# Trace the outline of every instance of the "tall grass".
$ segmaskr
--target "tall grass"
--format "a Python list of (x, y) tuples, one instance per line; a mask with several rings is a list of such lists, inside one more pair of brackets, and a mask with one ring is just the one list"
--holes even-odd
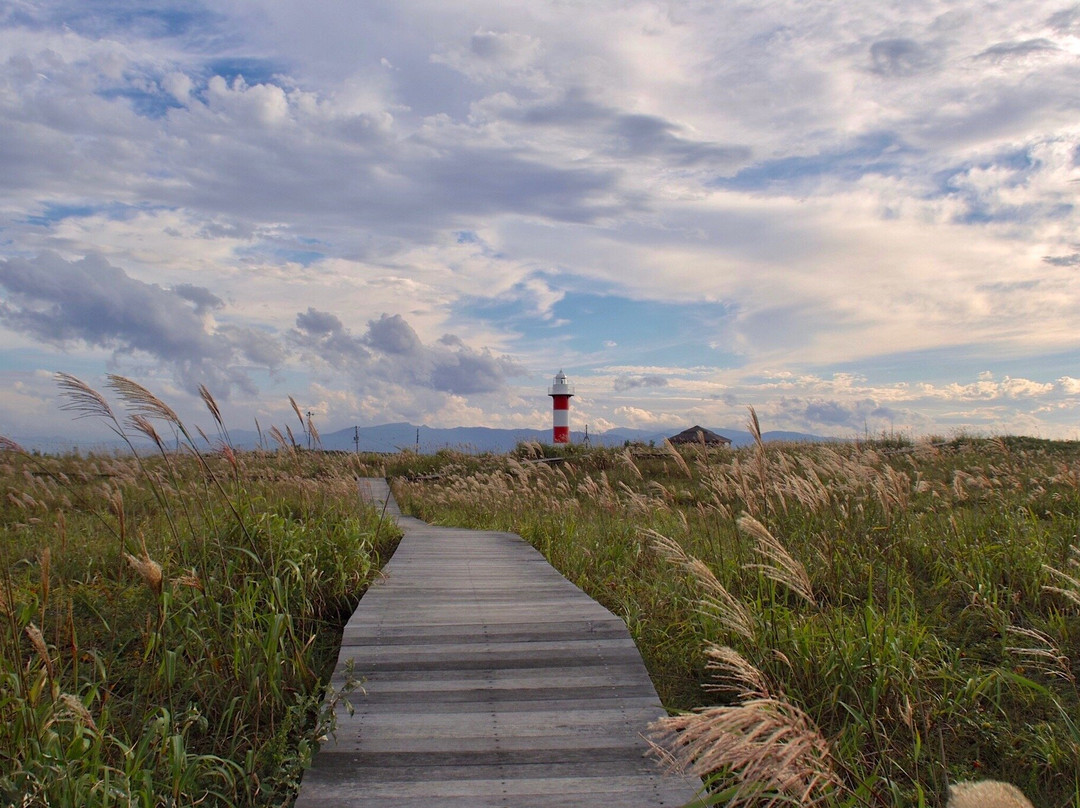
[(1014, 783), (1039, 805), (1080, 805), (1080, 700), (1075, 682), (1080, 649), (1080, 446), (1025, 438), (896, 444), (756, 445), (737, 451), (633, 447), (571, 452), (555, 463), (536, 447), (523, 444), (513, 456), (485, 460), (448, 456), (423, 479), (397, 479), (394, 490), (402, 507), (432, 521), (517, 531), (545, 553), (562, 572), (627, 621), (668, 708), (689, 712), (655, 728), (665, 755), (708, 778), (719, 800), (753, 804), (903, 805), (944, 804), (949, 782), (990, 777)]
[(218, 435), (193, 434), (167, 405), (128, 378), (111, 377), (110, 390), (124, 410), (70, 375), (59, 377), (67, 407), (78, 417), (100, 418), (132, 447), (149, 444), (151, 452), (52, 458), (26, 453), (9, 440), (0, 441), (0, 577), (0, 804), (89, 806), (280, 805), (289, 802), (319, 737), (332, 729), (332, 700), (323, 702), (344, 622), (399, 535), (359, 498), (355, 477), (373, 472), (359, 458), (300, 452), (290, 445), (273, 452), (241, 453), (232, 448), (212, 395), (202, 391)]

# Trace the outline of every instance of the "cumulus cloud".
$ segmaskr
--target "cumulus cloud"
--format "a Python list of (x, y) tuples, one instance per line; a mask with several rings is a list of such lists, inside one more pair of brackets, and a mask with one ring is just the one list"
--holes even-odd
[(399, 314), (391, 315), (384, 314), (377, 320), (369, 321), (365, 342), (375, 349), (391, 355), (416, 355), (421, 351), (422, 345), (418, 336), (411, 326)]
[(667, 376), (656, 374), (645, 374), (641, 375), (625, 375), (614, 378), (613, 386), (616, 392), (620, 392), (640, 388), (653, 388), (666, 387), (670, 381)]
[(224, 307), (224, 303), (221, 299), (205, 288), (185, 283), (172, 286), (172, 291), (180, 297), (194, 304), (196, 313), (201, 314)]
[(909, 77), (933, 68), (937, 60), (935, 54), (927, 47), (914, 40), (905, 38), (881, 39), (872, 43), (870, 49), (871, 68), (873, 72), (890, 77)]
[(334, 368), (348, 370), (361, 384), (382, 383), (398, 385), (416, 385), (439, 392), (460, 395), (490, 393), (504, 388), (509, 378), (525, 374), (524, 367), (510, 357), (496, 355), (487, 349), (477, 351), (469, 347), (456, 335), (444, 334), (435, 344), (425, 345), (411, 325), (399, 314), (382, 314), (380, 318), (368, 321), (366, 331), (356, 336), (335, 315), (310, 308), (297, 316), (294, 342)]
[(998, 381), (989, 371), (980, 375), (978, 381), (967, 384), (955, 383), (944, 385), (935, 385), (928, 383), (917, 385), (918, 392), (923, 398), (956, 401), (996, 401), (1004, 399), (1015, 399), (1034, 398), (1044, 396), (1054, 391), (1056, 385), (1052, 382), (1041, 382), (1024, 378), (1006, 376)]
[(814, 427), (826, 427), (833, 430), (845, 428), (859, 430), (867, 427), (876, 428), (882, 423), (892, 421), (902, 417), (902, 413), (896, 409), (884, 406), (872, 399), (843, 400), (818, 398), (805, 399), (784, 397), (780, 399), (776, 409), (778, 414), (794, 423)]
[[(808, 378), (854, 367), (891, 368), (894, 353), (1035, 356), (1039, 368), (1011, 366), (1013, 382), (970, 386), (962, 369), (919, 392), (920, 372), (906, 366), (887, 381), (912, 383), (908, 398), (939, 412), (955, 399), (1016, 409), (1052, 403), (1067, 387), (1024, 386), (1019, 378), (1063, 379), (1062, 357), (1076, 352), (1077, 258), (1080, 74), (1074, 51), (1080, 11), (1020, 2), (979, 8), (836, 3), (700, 4), (439, 4), (374, 0), (371, 15), (340, 15), (331, 7), (283, 0), (254, 6), (128, 8), (111, 1), (87, 7), (24, 3), (0, 21), (0, 172), (4, 186), (1, 321), (21, 345), (83, 345), (156, 357), (188, 385), (201, 374), (219, 373), (233, 386), (247, 379), (241, 366), (275, 367), (302, 356), (325, 385), (355, 385), (358, 372), (418, 413), (470, 412), (447, 404), (454, 396), (506, 389), (524, 368), (576, 364), (575, 381), (669, 396), (676, 421), (690, 408), (680, 382), (661, 388), (646, 367), (672, 365), (672, 380), (748, 366), (793, 371), (789, 386), (723, 388), (728, 401), (789, 395), (791, 419), (837, 426), (901, 394), (854, 382), (847, 391)], [(567, 319), (575, 291), (668, 307), (709, 300), (731, 316), (702, 321), (691, 346), (658, 339), (645, 350), (603, 310)], [(624, 368), (613, 372), (582, 351), (611, 337), (601, 359)], [(610, 419), (615, 401), (590, 403)], [(531, 408), (517, 392), (515, 418)]]
[(299, 313), (296, 317), (296, 328), (292, 338), (301, 348), (309, 350), (333, 368), (342, 369), (364, 364), (370, 357), (363, 340), (353, 336), (338, 317), (330, 313), (318, 311), (309, 307), (306, 312)]
[(623, 423), (628, 423), (632, 426), (639, 427), (647, 427), (667, 424), (674, 422), (670, 415), (657, 413), (637, 407), (621, 406), (614, 409), (614, 415)]
[(1057, 384), (1064, 393), (1071, 396), (1080, 395), (1080, 379), (1067, 376), (1063, 376), (1057, 380)]
[(6, 292), (6, 299), (0, 300), (0, 319), (6, 326), (46, 343), (61, 346), (74, 342), (110, 349), (120, 354), (145, 353), (169, 363), (189, 390), (209, 381), (225, 396), (232, 384), (251, 389), (245, 373), (235, 365), (244, 360), (260, 361), (273, 366), (282, 356), (273, 342), (238, 326), (221, 331), (211, 331), (201, 316), (207, 309), (220, 308), (222, 302), (207, 289), (187, 284), (173, 290), (135, 279), (100, 256), (93, 254), (72, 262), (48, 251), (34, 258), (14, 258), (0, 261), (0, 284)]

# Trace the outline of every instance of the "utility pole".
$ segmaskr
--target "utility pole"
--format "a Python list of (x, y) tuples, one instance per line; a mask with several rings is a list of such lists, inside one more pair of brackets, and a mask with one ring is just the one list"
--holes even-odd
[(311, 421), (313, 414), (312, 410), (308, 410), (306, 414), (307, 416), (307, 423), (306, 427), (307, 439), (307, 447), (310, 451), (312, 447), (312, 438)]
[(358, 426), (354, 426), (354, 436), (353, 441), (354, 439), (355, 450), (356, 454), (359, 454), (359, 441)]

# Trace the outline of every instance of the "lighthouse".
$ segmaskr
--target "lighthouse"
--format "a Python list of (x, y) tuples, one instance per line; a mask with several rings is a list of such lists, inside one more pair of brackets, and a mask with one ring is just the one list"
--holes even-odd
[(561, 369), (554, 378), (548, 394), (553, 398), (553, 444), (566, 444), (570, 442), (569, 421), (569, 405), (570, 399), (574, 394), (574, 387), (568, 384), (566, 376)]

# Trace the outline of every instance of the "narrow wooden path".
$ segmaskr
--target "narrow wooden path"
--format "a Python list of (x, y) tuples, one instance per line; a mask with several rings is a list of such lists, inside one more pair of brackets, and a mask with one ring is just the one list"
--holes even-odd
[(406, 534), (380, 580), (365, 594), (345, 630), (336, 676), (340, 680), (350, 659), (366, 693), (353, 693), (354, 716), (339, 707), (336, 740), (323, 744), (303, 780), (297, 808), (354, 808), (380, 806), (440, 808), (595, 806), (626, 808), (685, 805), (694, 799), (699, 780), (664, 773), (646, 753), (648, 746), (641, 735), (664, 711), (625, 624), (556, 572), (537, 551), (513, 534), (437, 527), (400, 515), (384, 480), (365, 481), (371, 499), (395, 517)]

